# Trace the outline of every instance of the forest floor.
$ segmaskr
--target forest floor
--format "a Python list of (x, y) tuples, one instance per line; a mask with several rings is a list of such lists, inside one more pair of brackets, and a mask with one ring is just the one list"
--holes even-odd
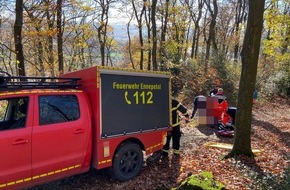
[(176, 187), (191, 174), (197, 174), (203, 171), (210, 171), (214, 174), (215, 179), (223, 183), (228, 190), (247, 189), (252, 189), (253, 180), (252, 176), (258, 173), (263, 174), (280, 175), (290, 164), (290, 99), (276, 98), (275, 101), (255, 104), (253, 110), (252, 130), (251, 141), (252, 149), (257, 149), (262, 152), (256, 153), (254, 158), (240, 157), (229, 159), (221, 159), (231, 150), (223, 148), (217, 148), (205, 146), (210, 142), (233, 144), (234, 137), (223, 137), (216, 135), (216, 129), (209, 127), (204, 127), (196, 126), (195, 121), (183, 126), (183, 135), (181, 141), (181, 146), (182, 152), (179, 159), (170, 158), (168, 162), (157, 161), (144, 166), (140, 175), (129, 181), (125, 182), (120, 182), (112, 180), (109, 176), (107, 170), (92, 170), (84, 174), (78, 175), (54, 182), (45, 184), (32, 189), (34, 190), (39, 189), (43, 190), (62, 189), (68, 189), (73, 190), (80, 189), (99, 190), (138, 189), (142, 190), (165, 189)]

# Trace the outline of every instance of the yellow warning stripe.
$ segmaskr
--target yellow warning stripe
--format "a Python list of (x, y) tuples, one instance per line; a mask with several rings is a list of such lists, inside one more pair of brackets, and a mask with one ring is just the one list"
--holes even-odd
[(82, 165), (79, 164), (77, 165), (76, 165), (60, 169), (55, 171), (50, 171), (52, 172), (45, 173), (31, 177), (10, 182), (2, 184), (0, 184), (0, 188), (2, 188), (18, 184), (25, 182), (32, 181), (30, 180), (35, 180), (37, 179), (46, 177), (52, 175), (56, 174), (70, 170), (78, 168)]
[(100, 75), (98, 67), (96, 67), (96, 87), (99, 88), (100, 86)]
[(29, 91), (20, 91), (12, 92), (0, 93), (0, 96), (11, 95), (27, 94), (36, 93), (65, 93), (78, 92), (82, 92), (82, 90), (33, 90)]
[(163, 143), (160, 143), (153, 145), (147, 148), (146, 147), (146, 151), (148, 151), (152, 149), (160, 146), (164, 144)]
[(104, 164), (108, 163), (112, 161), (111, 159), (107, 159), (109, 160), (104, 160), (97, 163), (99, 164)]

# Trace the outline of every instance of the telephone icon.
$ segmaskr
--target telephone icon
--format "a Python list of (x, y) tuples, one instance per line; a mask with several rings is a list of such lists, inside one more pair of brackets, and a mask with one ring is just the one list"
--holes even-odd
[(131, 103), (131, 102), (128, 98), (128, 91), (125, 92), (125, 97), (126, 103), (130, 105)]

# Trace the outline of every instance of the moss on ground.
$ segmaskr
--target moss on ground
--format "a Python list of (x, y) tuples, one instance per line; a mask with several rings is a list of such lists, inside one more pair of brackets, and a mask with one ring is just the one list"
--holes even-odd
[(225, 186), (220, 182), (215, 180), (213, 175), (211, 172), (205, 171), (203, 172), (202, 172), (198, 175), (193, 175), (189, 176), (186, 180), (182, 182), (180, 186), (176, 188), (171, 189), (173, 190), (221, 190), (225, 189)]

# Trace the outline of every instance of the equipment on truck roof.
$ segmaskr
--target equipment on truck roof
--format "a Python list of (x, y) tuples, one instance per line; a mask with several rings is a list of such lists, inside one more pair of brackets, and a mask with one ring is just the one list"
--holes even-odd
[(16, 76), (12, 76), (8, 73), (3, 71), (0, 71), (0, 91), (18, 90), (25, 89), (61, 89), (72, 88), (76, 88), (80, 86), (81, 85), (76, 82), (81, 79), (79, 78), (73, 78), (53, 77), (36, 77)]

